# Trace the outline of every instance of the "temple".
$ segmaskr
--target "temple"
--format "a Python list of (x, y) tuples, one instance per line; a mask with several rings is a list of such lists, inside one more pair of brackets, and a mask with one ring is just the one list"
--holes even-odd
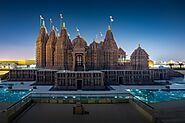
[(108, 85), (131, 84), (154, 84), (154, 80), (159, 79), (169, 79), (169, 69), (149, 69), (149, 55), (140, 45), (134, 50), (129, 59), (126, 58), (127, 54), (122, 48), (118, 47), (113, 35), (112, 31), (109, 25), (104, 39), (103, 41), (102, 35), (99, 42), (97, 38), (88, 45), (86, 41), (80, 34), (79, 29), (76, 31), (78, 32), (76, 38), (72, 40), (69, 38), (69, 34), (66, 27), (64, 22), (61, 26), (60, 31), (58, 35), (53, 25), (49, 36), (43, 19), (42, 21), (39, 34), (36, 43), (36, 69), (18, 69), (10, 70), (9, 75), (9, 80), (20, 80), (28, 81), (26, 80), (35, 81), (39, 85), (53, 85), (54, 89), (60, 90), (83, 89), (92, 89), (90, 90), (105, 89)]
[(53, 26), (49, 36), (48, 35), (43, 21), (38, 38), (36, 44), (36, 62), (37, 68), (42, 68), (62, 70), (80, 71), (97, 70), (115, 70), (120, 69), (141, 70), (145, 70), (149, 69), (148, 60), (149, 60), (149, 56), (146, 51), (139, 46), (132, 54), (129, 62), (125, 63), (126, 59), (126, 53), (122, 48), (118, 48), (111, 29), (109, 25), (108, 28), (104, 41), (102, 41), (98, 42), (98, 40), (94, 41), (89, 45), (87, 43), (81, 36), (78, 32), (78, 34), (76, 38), (71, 41), (71, 40), (68, 35), (68, 32), (64, 23), (63, 26), (62, 26), (58, 37), (57, 37)]

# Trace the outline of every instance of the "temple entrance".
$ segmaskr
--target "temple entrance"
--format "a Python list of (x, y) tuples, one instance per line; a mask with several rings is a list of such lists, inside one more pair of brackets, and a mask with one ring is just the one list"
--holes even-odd
[(82, 89), (82, 80), (77, 80), (77, 89), (80, 90)]
[(119, 77), (118, 82), (120, 83), (118, 84), (123, 84), (123, 77)]
[(163, 75), (161, 73), (160, 75), (160, 80), (164, 79), (163, 78)]
[(75, 56), (75, 70), (78, 71), (83, 71), (84, 69), (83, 56), (82, 54), (79, 54)]

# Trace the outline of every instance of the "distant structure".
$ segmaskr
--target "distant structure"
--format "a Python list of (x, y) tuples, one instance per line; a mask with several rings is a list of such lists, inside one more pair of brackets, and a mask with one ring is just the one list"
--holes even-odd
[(59, 36), (56, 36), (56, 34), (53, 26), (50, 33), (50, 36), (48, 36), (46, 28), (43, 19), (39, 35), (36, 42), (36, 64), (37, 68), (43, 68), (61, 70), (81, 71), (96, 70), (115, 70), (120, 69), (141, 70), (145, 70), (149, 69), (148, 60), (149, 60), (149, 56), (146, 51), (139, 46), (132, 54), (129, 63), (128, 60), (125, 64), (126, 58), (126, 53), (122, 48), (118, 48), (118, 47), (115, 40), (110, 26), (108, 26), (108, 28), (104, 41), (102, 41), (98, 42), (98, 38), (94, 41), (88, 46), (86, 41), (81, 37), (79, 30), (78, 29), (78, 34), (76, 38), (71, 41), (71, 40), (68, 35), (68, 32), (66, 28), (64, 23), (60, 30)]
[(35, 67), (35, 62), (36, 64), (35, 60), (27, 60), (21, 59), (23, 60), (0, 60), (0, 70), (6, 70), (20, 68), (28, 68)]

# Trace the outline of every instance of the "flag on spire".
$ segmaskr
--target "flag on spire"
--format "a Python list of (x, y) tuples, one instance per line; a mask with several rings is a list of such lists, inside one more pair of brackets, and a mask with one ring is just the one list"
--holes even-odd
[(112, 22), (114, 21), (112, 16), (109, 17), (110, 21), (110, 24), (108, 26), (108, 30), (111, 30), (110, 25), (111, 27)]
[(50, 18), (50, 26), (52, 29), (52, 18)]
[(63, 19), (62, 13), (61, 15), (60, 13), (60, 18)]
[(110, 16), (110, 22), (112, 23), (114, 21), (112, 16)]
[(98, 35), (96, 35), (95, 42), (98, 43)]
[(76, 31), (79, 32), (79, 30), (76, 26)]
[(76, 26), (76, 30), (78, 34), (79, 37), (80, 35), (80, 31)]
[(50, 23), (52, 23), (52, 18), (50, 18)]
[(55, 28), (57, 36), (59, 36), (58, 30), (59, 31), (57, 27)]
[(60, 14), (60, 27), (62, 27), (62, 22), (63, 16), (64, 15)]
[(41, 16), (43, 15), (40, 15), (40, 20), (41, 20), (45, 19)]
[(40, 26), (44, 25), (43, 24), (43, 20), (45, 19), (41, 16), (43, 15), (40, 15)]
[(70, 33), (69, 32), (67, 33), (70, 38)]
[(103, 35), (101, 31), (100, 33), (100, 37), (103, 37)]
[(103, 42), (103, 35), (101, 31), (100, 34), (100, 41)]

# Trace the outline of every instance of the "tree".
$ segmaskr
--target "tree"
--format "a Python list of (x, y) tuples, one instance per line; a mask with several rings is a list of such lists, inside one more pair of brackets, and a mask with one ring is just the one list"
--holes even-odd
[(174, 64), (175, 63), (171, 63), (167, 64), (169, 65), (171, 69), (173, 68)]
[(181, 69), (184, 64), (181, 62), (178, 63), (180, 67)]

